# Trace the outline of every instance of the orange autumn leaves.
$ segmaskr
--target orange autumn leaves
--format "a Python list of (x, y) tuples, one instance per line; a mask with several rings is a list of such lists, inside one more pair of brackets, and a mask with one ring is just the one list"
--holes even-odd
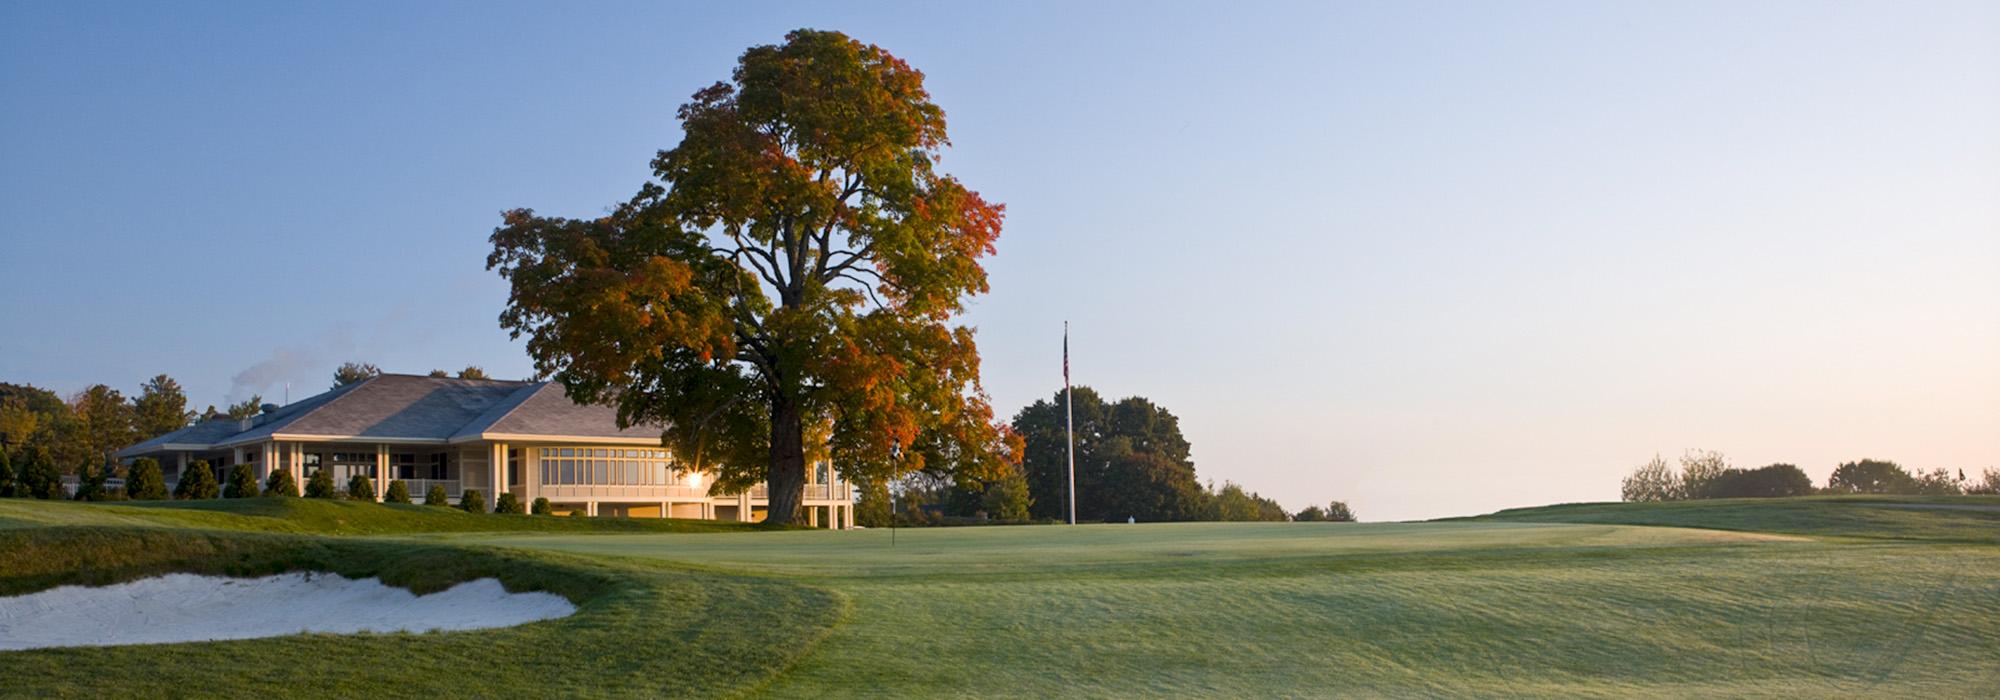
[[(1005, 210), (935, 168), (947, 139), (943, 109), (931, 102), (920, 72), (883, 50), (834, 32), (800, 30), (780, 44), (746, 50), (730, 80), (701, 90), (678, 111), (684, 138), (653, 160), (656, 179), (609, 216), (589, 221), (538, 217), (526, 209), (507, 212), (488, 261), (513, 287), (501, 324), (527, 340), (538, 370), (563, 382), (573, 396), (616, 404), (629, 420), (666, 423), (668, 445), (726, 454), (722, 482), (749, 483), (780, 467), (770, 436), (812, 434), (850, 479), (883, 478), (918, 470), (977, 481), (996, 476), (1016, 461), (1019, 441), (995, 421), (979, 383), (978, 355), (971, 330), (951, 323), (969, 297), (989, 290), (981, 259), (995, 253)], [(808, 430), (776, 429), (799, 406)]]

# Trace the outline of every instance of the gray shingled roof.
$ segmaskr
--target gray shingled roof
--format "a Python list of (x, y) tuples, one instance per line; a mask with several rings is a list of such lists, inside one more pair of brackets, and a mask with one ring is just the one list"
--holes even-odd
[(121, 458), (146, 454), (157, 451), (169, 444), (199, 445), (204, 446), (211, 445), (243, 431), (243, 421), (225, 418), (208, 420), (144, 441), (118, 451), (114, 455)]
[(578, 404), (568, 398), (562, 386), (551, 382), (538, 383), (514, 408), (476, 432), (487, 433), (625, 438), (658, 438), (663, 430), (658, 426), (635, 426), (622, 430), (618, 428), (615, 409), (607, 406)]
[(560, 386), (547, 382), (480, 380), (385, 374), (329, 391), (247, 421), (211, 420), (128, 447), (117, 454), (124, 458), (162, 450), (167, 445), (193, 445), (203, 449), (259, 442), (277, 434), (290, 435), (436, 441), (471, 440), (485, 433), (564, 437), (657, 438), (661, 431), (656, 427), (617, 428), (615, 410), (606, 406), (580, 405), (568, 400)]

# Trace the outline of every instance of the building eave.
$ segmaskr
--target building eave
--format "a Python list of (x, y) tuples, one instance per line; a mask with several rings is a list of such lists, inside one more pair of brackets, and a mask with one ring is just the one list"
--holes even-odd
[(648, 437), (616, 437), (503, 433), (490, 433), (457, 436), (450, 440), (450, 444), (461, 444), (475, 442), (543, 443), (617, 445), (661, 447), (662, 443), (658, 438)]

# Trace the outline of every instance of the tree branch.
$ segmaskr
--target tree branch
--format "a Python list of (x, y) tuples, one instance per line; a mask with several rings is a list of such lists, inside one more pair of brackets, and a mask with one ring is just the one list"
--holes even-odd
[(877, 295), (875, 289), (868, 283), (860, 278), (844, 273), (836, 276), (835, 279), (844, 278), (858, 283), (871, 300), (876, 304), (877, 308), (887, 308), (886, 306)]

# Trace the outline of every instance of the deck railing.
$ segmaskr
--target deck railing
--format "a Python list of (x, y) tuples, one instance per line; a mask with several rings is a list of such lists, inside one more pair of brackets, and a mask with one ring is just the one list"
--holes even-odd
[(453, 479), (402, 479), (413, 500), (421, 503), (431, 486), (436, 485), (442, 486), (448, 498), (454, 498), (461, 495), (461, 481)]

